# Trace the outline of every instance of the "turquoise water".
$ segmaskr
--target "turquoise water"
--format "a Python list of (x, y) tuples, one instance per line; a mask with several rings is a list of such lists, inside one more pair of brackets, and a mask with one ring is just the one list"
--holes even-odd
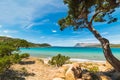
[[(97, 60), (105, 60), (103, 52), (101, 48), (97, 48), (93, 47), (92, 48), (88, 47), (45, 47), (41, 48), (38, 47), (34, 48), (22, 48), (20, 49), (21, 53), (29, 53), (31, 56), (40, 57), (48, 58), (56, 55), (60, 53), (61, 54), (68, 56), (72, 58), (82, 59)], [(112, 51), (115, 56), (120, 60), (120, 48), (112, 48)]]

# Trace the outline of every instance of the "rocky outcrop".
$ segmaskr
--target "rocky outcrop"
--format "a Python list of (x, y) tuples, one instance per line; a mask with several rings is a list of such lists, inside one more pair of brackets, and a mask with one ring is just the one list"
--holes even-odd
[(115, 80), (120, 80), (120, 72), (115, 72), (114, 74), (113, 72), (112, 78)]
[(100, 47), (101, 45), (97, 43), (78, 43), (74, 46), (77, 47)]
[[(120, 80), (120, 72), (115, 72), (111, 66), (111, 65), (108, 64), (110, 63), (104, 64), (99, 64), (95, 63), (93, 64), (87, 63), (89, 64), (82, 63), (82, 66), (81, 63), (73, 63), (71, 64), (66, 64), (59, 68), (59, 72), (57, 73), (59, 73), (56, 77), (56, 78), (52, 80)], [(94, 72), (94, 69), (97, 69), (93, 67), (96, 66), (101, 67), (97, 70), (101, 70), (97, 72)], [(91, 70), (88, 69), (90, 68)], [(103, 70), (101, 69), (104, 68)]]
[(76, 80), (75, 77), (73, 70), (72, 72), (72, 67), (68, 69), (65, 74), (65, 79), (68, 80)]
[(52, 80), (64, 80), (66, 79), (59, 78), (55, 78)]

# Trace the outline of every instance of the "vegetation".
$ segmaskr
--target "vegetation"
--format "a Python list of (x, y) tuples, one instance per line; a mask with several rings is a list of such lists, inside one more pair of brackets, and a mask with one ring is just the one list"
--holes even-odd
[(117, 9), (120, 5), (120, 0), (64, 0), (64, 3), (67, 4), (68, 8), (68, 15), (64, 18), (60, 20), (59, 21), (60, 29), (63, 30), (69, 26), (72, 26), (74, 30), (78, 30), (80, 28), (87, 28), (101, 44), (103, 49), (104, 54), (106, 59), (115, 69), (116, 70), (120, 72), (120, 67), (119, 69), (120, 63), (120, 62), (117, 58), (112, 55), (112, 50), (111, 52), (109, 40), (101, 36), (98, 31), (94, 28), (93, 21), (94, 23), (97, 22), (107, 22), (109, 24), (117, 21), (117, 18), (113, 17), (112, 14), (113, 13), (116, 11), (116, 7)]
[(27, 53), (23, 53), (25, 54), (20, 54), (20, 58), (28, 58), (30, 55)]
[[(43, 43), (43, 44), (35, 44), (35, 43), (32, 43), (25, 40), (24, 39), (18, 39), (18, 38), (10, 38), (10, 37), (4, 37), (4, 36), (0, 36), (0, 44), (8, 44), (8, 45), (11, 45), (15, 47), (18, 47), (19, 48), (19, 47), (28, 47), (29, 46), (29, 47), (50, 47), (51, 45), (47, 43)], [(27, 43), (27, 44), (26, 44)], [(25, 46), (26, 45), (26, 46)]]
[(0, 75), (1, 75), (6, 71), (9, 69), (12, 64), (19, 63), (23, 57), (24, 58), (29, 57), (29, 53), (28, 55), (27, 53), (19, 55), (17, 52), (18, 52), (20, 47), (29, 47), (29, 42), (25, 41), (27, 40), (14, 39), (4, 38), (5, 39), (0, 39)]
[(58, 55), (52, 57), (51, 61), (50, 59), (48, 63), (52, 65), (54, 65), (58, 67), (62, 66), (63, 64), (67, 63), (67, 62), (70, 58), (71, 57), (60, 55), (62, 54), (58, 54)]

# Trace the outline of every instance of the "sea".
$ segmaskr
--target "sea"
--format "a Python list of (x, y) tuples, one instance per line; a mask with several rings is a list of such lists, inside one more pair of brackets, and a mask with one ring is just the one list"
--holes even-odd
[[(79, 61), (86, 61), (90, 60), (97, 61), (105, 61), (105, 59), (102, 48), (94, 47), (34, 47), (30, 48), (20, 48), (20, 53), (28, 53), (32, 56), (35, 57), (46, 58), (50, 58), (57, 55), (57, 54), (61, 54), (67, 56), (69, 56), (72, 60)], [(120, 48), (111, 48), (112, 51), (114, 56), (120, 60)]]

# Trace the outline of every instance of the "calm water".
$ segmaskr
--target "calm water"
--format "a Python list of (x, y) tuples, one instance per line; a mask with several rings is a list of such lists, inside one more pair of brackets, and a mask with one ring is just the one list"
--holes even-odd
[[(32, 56), (39, 57), (43, 57), (48, 58), (56, 55), (60, 53), (61, 54), (71, 57), (71, 58), (82, 59), (97, 60), (105, 60), (103, 52), (101, 48), (93, 48), (79, 47), (48, 47), (42, 48), (36, 47), (38, 48), (22, 48), (20, 49), (21, 53), (28, 53)], [(112, 51), (115, 56), (120, 60), (120, 48), (112, 48)]]

